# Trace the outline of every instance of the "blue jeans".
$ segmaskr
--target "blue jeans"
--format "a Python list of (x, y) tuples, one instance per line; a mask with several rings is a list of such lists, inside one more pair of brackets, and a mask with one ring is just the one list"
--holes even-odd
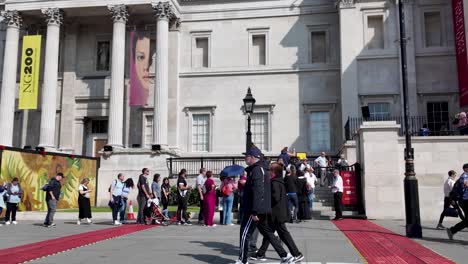
[(122, 201), (120, 209), (120, 222), (123, 222), (125, 219), (125, 215), (127, 204), (127, 199), (122, 199)]
[(232, 208), (234, 199), (234, 195), (232, 194), (231, 194), (228, 196), (223, 197), (223, 213), (224, 211), (223, 219), (223, 223), (226, 225), (228, 225), (232, 223), (232, 219), (231, 221), (232, 215)]
[(288, 206), (290, 214), (290, 221), (297, 220), (297, 216), (299, 204), (297, 194), (295, 193), (287, 193), (288, 201)]
[(313, 195), (314, 191), (315, 190), (311, 189), (309, 194), (308, 195), (309, 205), (309, 209), (312, 210), (313, 206)]

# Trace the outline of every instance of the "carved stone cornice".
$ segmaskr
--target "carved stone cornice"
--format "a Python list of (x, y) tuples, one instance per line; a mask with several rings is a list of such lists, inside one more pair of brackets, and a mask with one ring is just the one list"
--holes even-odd
[(2, 11), (0, 15), (1, 18), (3, 23), (4, 23), (9, 27), (18, 27), (18, 28), (22, 26), (22, 19), (19, 12), (16, 10), (5, 10), (7, 11)]
[(48, 25), (58, 25), (60, 26), (63, 22), (63, 11), (58, 8), (48, 8), (46, 9), (42, 9), (41, 11), (45, 17), (46, 21)]
[(152, 6), (155, 11), (155, 15), (157, 19), (166, 19), (170, 21), (173, 20), (177, 19), (173, 6), (168, 2), (159, 2), (155, 3), (152, 3)]
[(118, 5), (108, 6), (108, 9), (110, 12), (111, 13), (113, 22), (122, 22), (126, 23), (128, 20), (129, 12), (128, 14), (128, 9), (126, 5), (120, 4), (122, 5)]
[(335, 0), (335, 6), (338, 8), (349, 8), (354, 7), (357, 2), (359, 2), (359, 0)]

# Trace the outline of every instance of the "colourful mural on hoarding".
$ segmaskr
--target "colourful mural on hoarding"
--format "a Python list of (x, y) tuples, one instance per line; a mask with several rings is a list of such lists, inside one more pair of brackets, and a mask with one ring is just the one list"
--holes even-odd
[[(56, 155), (51, 153), (44, 154), (5, 149), (1, 151), (0, 184), (9, 183), (14, 177), (18, 177), (23, 193), (22, 201), (19, 206), (20, 211), (42, 211), (47, 210), (45, 199), (46, 194), (41, 188), (57, 173), (62, 172), (65, 177), (62, 181), (61, 197), (58, 204), (57, 208), (61, 209), (78, 208), (78, 190), (81, 180), (85, 178), (89, 178), (91, 182), (87, 186), (92, 190), (96, 190), (97, 174), (97, 159), (70, 156)], [(95, 205), (95, 193), (91, 193), (91, 205)]]

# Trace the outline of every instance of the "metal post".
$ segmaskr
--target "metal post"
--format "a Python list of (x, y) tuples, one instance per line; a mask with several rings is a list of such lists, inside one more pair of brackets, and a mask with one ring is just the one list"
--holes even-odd
[(246, 135), (246, 151), (248, 151), (252, 144), (252, 140), (251, 125), (251, 118), (249, 113), (248, 115), (248, 125)]
[(405, 0), (399, 0), (400, 36), (401, 66), (402, 71), (403, 89), (404, 122), (406, 147), (404, 151), (405, 161), (405, 168), (404, 189), (405, 203), (406, 225), (406, 236), (412, 238), (422, 238), (422, 230), (420, 220), (419, 195), (418, 192), (418, 183), (414, 169), (414, 150), (411, 144), (411, 136), (408, 118), (409, 114), (408, 97), (407, 55), (406, 50), (406, 36), (405, 25), (404, 2)]

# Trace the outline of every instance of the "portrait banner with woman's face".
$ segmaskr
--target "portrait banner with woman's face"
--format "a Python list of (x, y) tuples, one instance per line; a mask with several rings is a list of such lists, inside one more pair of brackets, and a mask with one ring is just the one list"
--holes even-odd
[(150, 38), (148, 33), (133, 31), (130, 34), (130, 95), (129, 106), (147, 106), (149, 103), (149, 96), (154, 83), (154, 78), (150, 76), (150, 69), (152, 62), (151, 44)]

